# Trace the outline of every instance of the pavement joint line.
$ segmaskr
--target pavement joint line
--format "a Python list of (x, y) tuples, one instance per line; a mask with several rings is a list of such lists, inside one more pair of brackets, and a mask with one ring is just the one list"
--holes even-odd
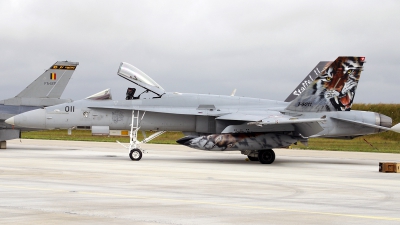
[[(333, 213), (327, 212), (323, 212), (302, 210), (279, 208), (267, 207), (259, 206), (241, 205), (235, 204), (219, 203), (203, 201), (191, 200), (178, 199), (168, 198), (158, 198), (143, 196), (129, 195), (108, 193), (80, 191), (77, 191), (73, 194), (80, 194), (98, 196), (105, 196), (126, 198), (139, 199), (143, 199), (161, 201), (181, 202), (188, 203), (208, 205), (219, 206), (224, 206), (238, 208), (258, 209), (274, 211), (291, 212), (304, 213), (308, 214), (323, 215), (335, 216), (340, 217), (347, 217), (365, 219), (379, 220), (390, 221), (399, 221), (400, 223), (400, 218), (391, 217), (371, 216), (352, 214)], [(29, 187), (9, 185), (1, 185), (0, 183), (0, 187), (8, 188), (25, 189), (29, 190), (46, 191), (57, 192), (72, 193), (68, 190), (56, 189), (43, 188)]]

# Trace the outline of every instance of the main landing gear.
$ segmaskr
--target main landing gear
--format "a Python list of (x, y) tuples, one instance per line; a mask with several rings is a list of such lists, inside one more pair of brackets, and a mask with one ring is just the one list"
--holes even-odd
[[(143, 153), (147, 153), (146, 152), (140, 148), (140, 144), (149, 142), (150, 141), (157, 137), (166, 132), (167, 131), (159, 131), (146, 138), (142, 141), (138, 141), (137, 136), (137, 132), (139, 131), (141, 122), (144, 118), (145, 112), (143, 112), (143, 114), (139, 120), (140, 112), (138, 110), (135, 116), (135, 112), (133, 109), (132, 114), (131, 128), (130, 137), (130, 143), (128, 147), (124, 145), (118, 141), (117, 142), (129, 150), (129, 156), (131, 160), (135, 161), (139, 161), (142, 157)], [(135, 124), (133, 123), (136, 122)]]
[(247, 150), (241, 151), (242, 154), (247, 155), (248, 159), (251, 161), (258, 161), (262, 164), (271, 164), (274, 162), (275, 158), (275, 154), (273, 150), (271, 149), (268, 149), (264, 150), (257, 150), (259, 151), (253, 150)]
[(258, 158), (261, 164), (272, 164), (274, 162), (275, 158), (275, 154), (273, 150), (272, 149), (268, 149), (266, 150), (262, 150), (258, 151)]

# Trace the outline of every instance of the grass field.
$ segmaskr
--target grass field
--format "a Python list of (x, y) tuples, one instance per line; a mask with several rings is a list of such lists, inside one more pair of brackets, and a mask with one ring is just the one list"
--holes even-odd
[[(318, 138), (313, 138), (309, 140), (308, 147), (301, 144), (291, 146), (292, 149), (328, 150), (341, 151), (379, 152), (394, 153), (400, 153), (400, 134), (393, 132), (386, 132), (378, 134), (370, 135), (349, 140)], [(86, 141), (111, 142), (116, 142), (116, 140), (127, 143), (129, 142), (129, 137), (101, 136), (92, 136), (90, 130), (73, 130), (72, 135), (68, 135), (66, 130), (54, 130), (50, 131), (44, 131), (22, 132), (22, 138), (33, 139), (65, 140)], [(393, 119), (393, 125), (399, 123), (400, 123), (400, 104), (353, 104), (353, 110), (374, 111), (389, 116)], [(177, 144), (176, 141), (184, 136), (181, 132), (167, 132), (153, 140), (149, 143), (164, 144)], [(138, 132), (138, 137), (139, 141), (143, 139), (142, 133)], [(146, 132), (146, 137), (152, 134), (150, 132)]]
[[(31, 139), (37, 139), (60, 140), (83, 141), (110, 142), (116, 142), (117, 140), (123, 143), (129, 143), (129, 137), (125, 136), (92, 136), (91, 131), (89, 130), (72, 130), (71, 136), (70, 134), (69, 136), (67, 130), (48, 130), (44, 131), (38, 131), (22, 132), (22, 138)], [(185, 136), (180, 132), (167, 132), (158, 137), (149, 143), (166, 144), (177, 144), (175, 141)], [(138, 132), (138, 139), (143, 141), (143, 136), (141, 132)], [(146, 132), (146, 137), (150, 136), (153, 132)]]

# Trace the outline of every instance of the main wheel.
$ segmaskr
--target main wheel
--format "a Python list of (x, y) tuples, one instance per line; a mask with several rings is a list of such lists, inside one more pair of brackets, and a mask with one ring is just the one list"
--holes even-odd
[(274, 162), (275, 158), (275, 154), (273, 150), (271, 149), (266, 149), (268, 150), (263, 150), (259, 151), (258, 156), (258, 160), (259, 158), (260, 163), (265, 164), (270, 164)]
[(250, 161), (259, 161), (258, 157), (247, 156)]
[(139, 161), (142, 157), (142, 153), (140, 149), (132, 149), (130, 152), (129, 157), (132, 159), (130, 160)]

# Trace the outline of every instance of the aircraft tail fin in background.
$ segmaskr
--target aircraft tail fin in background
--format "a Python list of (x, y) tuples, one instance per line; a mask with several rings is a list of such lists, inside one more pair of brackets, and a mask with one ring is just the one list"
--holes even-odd
[(58, 61), (53, 65), (34, 81), (16, 96), (16, 98), (60, 98), (76, 68), (79, 64), (78, 62)]
[(351, 56), (347, 57), (339, 57), (322, 71), (318, 77), (296, 98), (290, 103), (286, 109), (290, 111), (311, 112), (336, 111), (350, 111), (351, 109), (358, 83), (365, 60), (365, 57), (356, 57)]
[(285, 100), (285, 102), (290, 102), (293, 100), (303, 92), (315, 79), (319, 76), (321, 71), (322, 71), (332, 63), (331, 61), (320, 61), (313, 69), (302, 81), (291, 93)]

